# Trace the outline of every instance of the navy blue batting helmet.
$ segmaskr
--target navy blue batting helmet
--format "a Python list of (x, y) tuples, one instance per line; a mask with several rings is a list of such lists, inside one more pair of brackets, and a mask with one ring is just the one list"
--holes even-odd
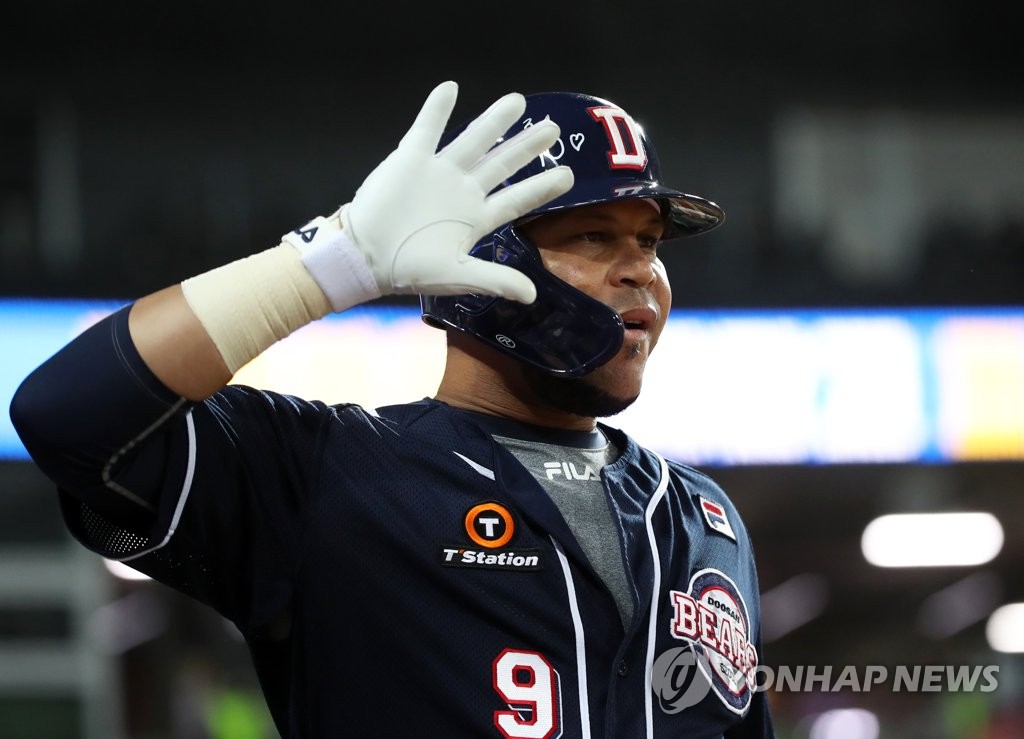
[[(581, 377), (610, 360), (622, 346), (624, 327), (619, 314), (545, 270), (538, 250), (523, 237), (514, 224), (507, 224), (474, 245), (471, 255), (515, 267), (532, 279), (537, 289), (537, 299), (531, 306), (497, 297), (472, 294), (453, 296), (421, 296), (423, 320), (432, 326), (465, 332), (500, 351), (556, 376)], [(503, 188), (558, 165), (569, 165), (574, 173), (574, 185), (568, 192), (528, 213), (521, 221), (566, 208), (629, 199), (654, 199), (660, 204), (665, 220), (664, 239), (699, 234), (721, 225), (725, 213), (714, 203), (662, 184), (656, 151), (641, 127), (622, 108), (604, 99), (578, 93), (550, 92), (526, 96), (526, 111), (501, 140), (549, 117), (560, 126), (561, 136), (553, 146), (505, 181)], [(442, 146), (463, 131), (465, 123), (445, 135)]]

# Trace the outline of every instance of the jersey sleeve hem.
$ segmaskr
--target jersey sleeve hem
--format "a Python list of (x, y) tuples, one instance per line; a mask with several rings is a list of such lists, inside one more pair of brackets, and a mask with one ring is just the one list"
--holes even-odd
[[(162, 511), (156, 511), (148, 503), (146, 508), (156, 514), (147, 527), (133, 527), (119, 521), (114, 521), (92, 507), (79, 496), (61, 490), (61, 508), (65, 523), (75, 539), (92, 551), (108, 559), (127, 563), (163, 548), (169, 543), (176, 532), (193, 485), (196, 463), (197, 448), (194, 422), (190, 410), (184, 417), (184, 427), (187, 438), (183, 478), (176, 498), (161, 506)], [(138, 498), (125, 488), (124, 493), (132, 498)]]

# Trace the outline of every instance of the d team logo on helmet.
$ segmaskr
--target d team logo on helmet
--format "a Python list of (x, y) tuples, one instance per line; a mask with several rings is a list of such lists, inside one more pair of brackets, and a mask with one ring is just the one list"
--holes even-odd
[(509, 544), (515, 532), (515, 522), (510, 510), (502, 504), (494, 501), (488, 501), (473, 506), (466, 514), (463, 521), (466, 535), (478, 548), (466, 546), (443, 546), (441, 550), (441, 564), (445, 566), (522, 571), (531, 571), (541, 569), (540, 550), (503, 551), (499, 552), (493, 551)]
[(718, 570), (704, 569), (695, 573), (691, 579), (687, 592), (672, 590), (670, 594), (673, 616), (670, 627), (672, 636), (689, 643), (700, 658), (698, 666), (706, 675), (715, 693), (728, 709), (740, 715), (748, 709), (755, 687), (755, 669), (759, 663), (756, 649), (750, 641), (750, 619), (744, 600), (734, 582)]
[[(620, 169), (643, 170), (647, 168), (648, 160), (639, 125), (623, 109), (610, 105), (587, 107), (588, 114), (603, 126), (610, 149), (606, 151), (608, 169)], [(552, 148), (537, 157), (541, 167), (546, 167), (549, 162), (556, 167), (567, 152), (563, 138), (558, 138)], [(569, 144), (574, 151), (580, 152), (587, 139), (586, 133), (575, 131), (568, 135)], [(532, 118), (525, 118), (522, 125), (525, 130), (534, 124)]]
[[(593, 118), (603, 124), (612, 148), (608, 153), (608, 164), (611, 169), (629, 169), (642, 170), (646, 168), (648, 161), (639, 127), (631, 117), (620, 108), (610, 107), (592, 107), (587, 110)], [(623, 134), (629, 139), (627, 144)]]

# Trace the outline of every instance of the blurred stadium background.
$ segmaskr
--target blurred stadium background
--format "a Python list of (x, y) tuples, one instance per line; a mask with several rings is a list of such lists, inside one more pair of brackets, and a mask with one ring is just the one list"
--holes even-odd
[[(995, 610), (1024, 600), (1024, 547), (1018, 537), (1024, 506), (1024, 83), (1023, 9), (1015, 3), (819, 2), (705, 4), (566, 0), (559, 3), (287, 6), (279, 3), (93, 4), (44, 0), (11, 5), (0, 27), (0, 400), (37, 361), (110, 306), (270, 245), (285, 231), (342, 203), (400, 137), (429, 87), (449, 77), (462, 85), (456, 117), (470, 116), (504, 92), (572, 89), (608, 97), (633, 112), (655, 140), (668, 178), (726, 208), (727, 225), (710, 235), (663, 251), (675, 292), (674, 343), (655, 354), (648, 394), (632, 416), (610, 421), (712, 474), (732, 495), (751, 530), (759, 561), (765, 616), (764, 661), (771, 666), (999, 666), (997, 690), (894, 691), (889, 687), (770, 694), (780, 737), (824, 739), (991, 739), (1024, 736), (1024, 624), (1002, 611), (1017, 642), (1000, 636)], [(272, 737), (243, 647), (229, 625), (164, 588), (119, 577), (69, 541), (48, 484), (0, 429), (0, 665), (0, 737), (109, 739)], [(303, 373), (298, 389), (375, 402), (379, 390), (343, 348), (401, 369), (410, 346), (430, 357), (437, 337), (406, 322), (413, 303), (395, 299), (312, 331), (290, 361), (248, 368), (254, 381), (289, 383)], [(861, 550), (865, 528), (881, 514), (956, 512), (992, 513), (997, 531), (942, 538), (946, 554), (963, 544), (993, 544), (966, 564), (879, 568)], [(386, 377), (393, 402), (423, 395), (435, 366), (426, 363), (407, 388)], [(928, 539), (900, 550), (927, 551)]]

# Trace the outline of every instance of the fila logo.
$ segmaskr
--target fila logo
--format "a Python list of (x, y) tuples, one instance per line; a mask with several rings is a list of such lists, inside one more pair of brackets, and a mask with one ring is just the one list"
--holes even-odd
[(727, 514), (722, 506), (707, 499), (700, 495), (701, 509), (708, 527), (713, 530), (735, 541), (736, 541), (736, 535), (728, 519)]
[(515, 530), (515, 526), (511, 513), (508, 508), (497, 502), (489, 501), (472, 507), (465, 515), (464, 522), (466, 532), (471, 541), (477, 545), (486, 549), (494, 549), (504, 546), (511, 540)]
[(620, 108), (612, 107), (595, 107), (587, 109), (591, 116), (603, 125), (611, 146), (607, 156), (610, 169), (631, 169), (642, 170), (647, 166), (648, 158), (642, 142), (640, 128), (633, 119)]
[(296, 229), (294, 233), (299, 235), (304, 243), (308, 244), (312, 242), (316, 235), (319, 227), (317, 226), (313, 226), (303, 229)]
[(590, 465), (585, 465), (582, 471), (578, 470), (574, 463), (553, 461), (544, 463), (545, 473), (548, 480), (551, 480), (559, 476), (563, 476), (567, 480), (598, 480), (599, 476)]

